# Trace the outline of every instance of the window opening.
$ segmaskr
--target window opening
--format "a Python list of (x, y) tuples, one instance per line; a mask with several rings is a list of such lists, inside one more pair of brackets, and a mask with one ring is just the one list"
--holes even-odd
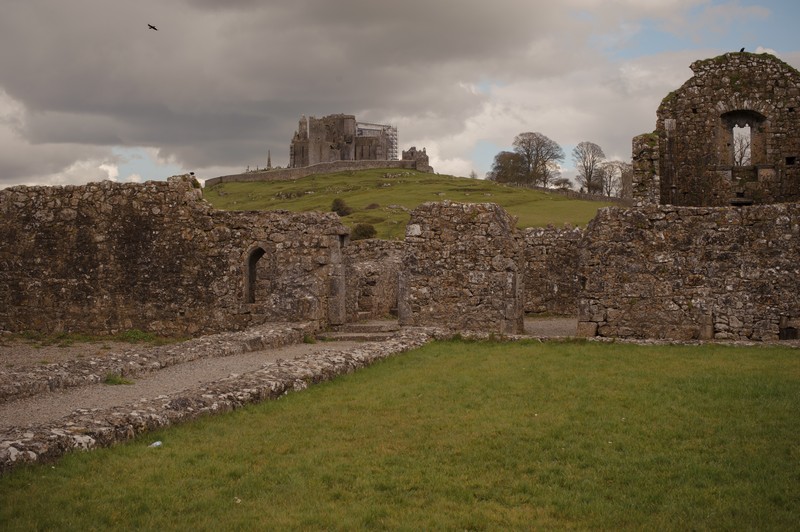
[(255, 303), (256, 299), (255, 295), (257, 282), (257, 267), (258, 261), (262, 258), (265, 253), (265, 250), (259, 247), (251, 251), (247, 259), (245, 287), (245, 303)]
[(733, 153), (734, 155), (733, 166), (749, 166), (751, 163), (751, 129), (749, 125), (741, 127), (737, 125), (733, 129)]

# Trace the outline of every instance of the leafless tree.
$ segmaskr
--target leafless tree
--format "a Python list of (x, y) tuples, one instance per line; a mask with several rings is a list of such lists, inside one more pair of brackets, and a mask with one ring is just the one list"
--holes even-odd
[(633, 170), (632, 163), (615, 160), (611, 161), (605, 161), (600, 164), (597, 170), (597, 175), (599, 179), (601, 193), (606, 196), (619, 196), (622, 189), (622, 184), (625, 179), (629, 178)]
[(579, 185), (588, 193), (602, 193), (601, 165), (605, 159), (605, 154), (600, 146), (591, 142), (585, 141), (578, 144), (572, 151), (572, 157), (578, 173), (576, 179)]
[(552, 181), (560, 175), (558, 163), (563, 161), (565, 156), (561, 147), (553, 140), (538, 132), (525, 132), (516, 136), (513, 142), (514, 152), (523, 158), (526, 170), (525, 183), (547, 187)]
[(733, 138), (734, 144), (733, 149), (734, 153), (733, 164), (735, 166), (746, 166), (750, 165), (751, 159), (750, 155), (751, 149), (751, 141), (749, 131), (749, 129), (739, 128), (734, 128), (733, 133)]

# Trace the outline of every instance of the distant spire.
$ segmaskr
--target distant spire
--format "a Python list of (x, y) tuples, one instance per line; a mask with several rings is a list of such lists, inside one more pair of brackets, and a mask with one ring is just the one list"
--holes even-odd
[(267, 170), (271, 170), (272, 169), (271, 158), (271, 152), (269, 149), (268, 151)]

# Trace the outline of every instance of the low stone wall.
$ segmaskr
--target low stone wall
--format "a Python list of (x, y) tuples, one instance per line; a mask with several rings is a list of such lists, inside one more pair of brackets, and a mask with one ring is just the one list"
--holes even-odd
[[(4, 473), (21, 464), (52, 461), (73, 450), (88, 450), (130, 440), (140, 434), (207, 415), (231, 411), (246, 405), (280, 397), (290, 392), (302, 390), (313, 384), (325, 381), (370, 365), (378, 360), (419, 347), (436, 337), (444, 337), (444, 333), (433, 329), (408, 329), (385, 341), (365, 344), (345, 352), (335, 349), (326, 352), (268, 364), (261, 370), (241, 375), (236, 375), (177, 394), (142, 401), (122, 407), (88, 411), (80, 410), (55, 423), (15, 429), (0, 434), (0, 473)], [(220, 356), (211, 350), (204, 356)]]
[(240, 212), (216, 211), (202, 199), (199, 187), (189, 176), (179, 176), (160, 183), (122, 184), (107, 181), (80, 186), (52, 187), (12, 187), (0, 191), (0, 330), (23, 331), (111, 333), (134, 328), (163, 334), (196, 335), (243, 328), (271, 321), (316, 321), (321, 325), (344, 321), (344, 298), (341, 248), (349, 231), (334, 213)]
[(397, 312), (399, 274), (402, 263), (404, 243), (400, 241), (389, 241), (372, 239), (351, 242), (343, 249), (347, 283), (347, 322), (383, 318)]
[(775, 340), (796, 338), (800, 325), (800, 203), (736, 208), (704, 208), (657, 206), (635, 209), (605, 208), (589, 225), (580, 255), (579, 333), (588, 336), (687, 339)]
[(417, 169), (417, 160), (360, 160), (358, 161), (339, 161), (320, 163), (305, 167), (280, 169), (274, 170), (253, 171), (240, 174), (229, 175), (212, 178), (205, 181), (205, 187), (212, 187), (220, 183), (235, 182), (278, 181), (295, 180), (311, 175), (348, 171), (355, 171), (371, 169)]
[(439, 203), (425, 203), (414, 210), (407, 228), (403, 264), (400, 275), (399, 308), (399, 320), (402, 325), (434, 325), (459, 330), (479, 330), (507, 334), (521, 333), (523, 329), (523, 273), (524, 267), (523, 246), (515, 228), (516, 220), (496, 204), (463, 204), (446, 201)]
[(571, 227), (557, 228), (551, 226), (546, 228), (529, 228), (524, 230), (525, 256), (525, 312), (534, 313), (548, 313), (573, 316), (577, 313), (578, 297), (578, 261), (579, 247), (585, 230)]

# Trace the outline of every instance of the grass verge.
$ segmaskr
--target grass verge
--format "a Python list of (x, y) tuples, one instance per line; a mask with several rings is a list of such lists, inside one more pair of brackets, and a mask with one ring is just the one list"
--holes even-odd
[[(800, 519), (800, 428), (800, 358), (797, 350), (770, 347), (738, 348), (719, 346), (692, 347), (581, 343), (501, 343), (455, 341), (439, 342), (283, 399), (152, 434), (131, 444), (85, 454), (73, 454), (55, 465), (19, 469), (0, 480), (0, 521), (6, 529), (351, 529), (374, 528), (433, 529), (792, 529)], [(146, 446), (156, 439), (164, 443), (157, 450)]]

